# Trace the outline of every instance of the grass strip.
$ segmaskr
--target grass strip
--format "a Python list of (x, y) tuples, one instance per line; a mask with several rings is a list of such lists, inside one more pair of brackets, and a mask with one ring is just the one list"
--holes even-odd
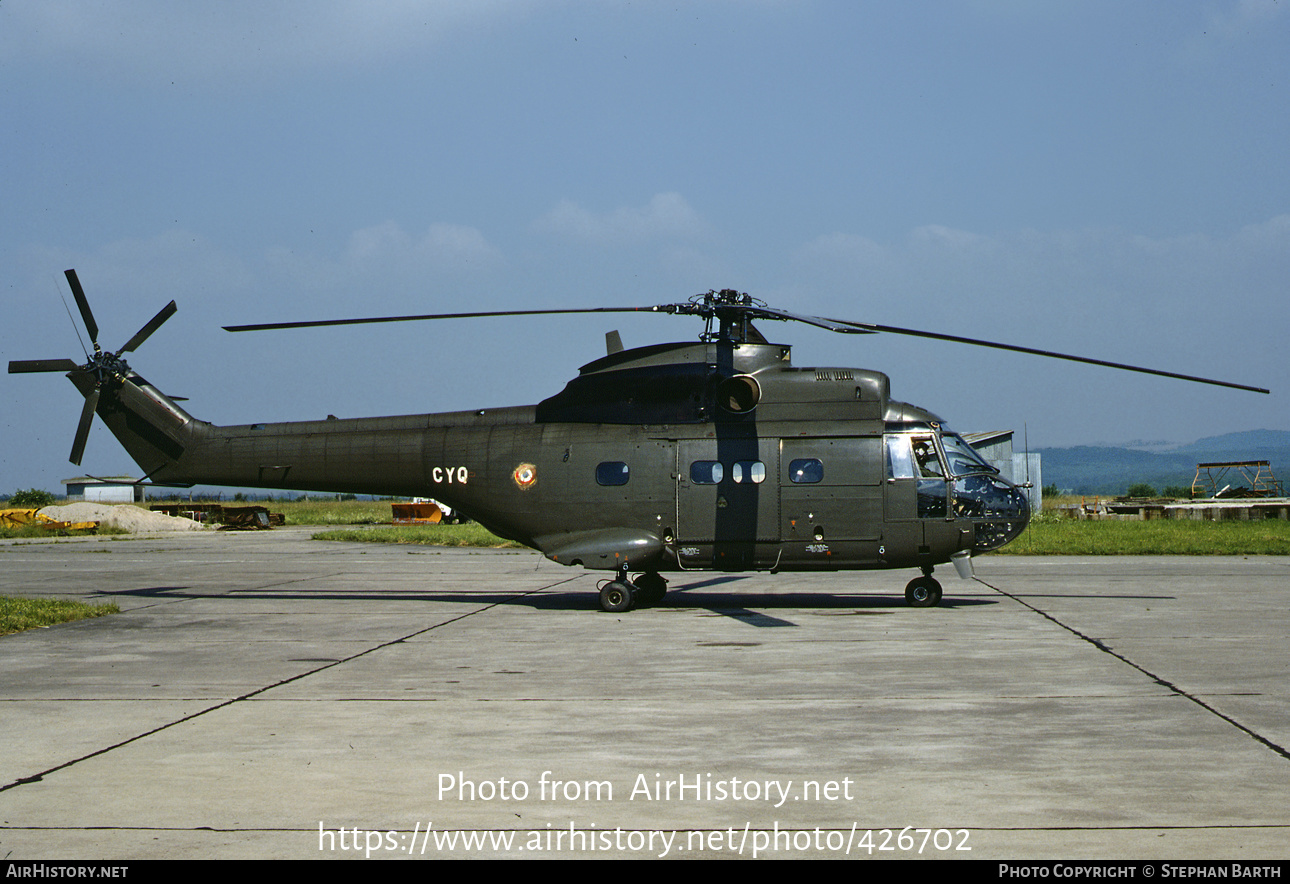
[[(1033, 522), (1022, 536), (994, 554), (1012, 555), (1290, 555), (1290, 522), (1280, 520), (1207, 522), (1182, 520), (1136, 521), (1080, 521), (1063, 519)], [(520, 546), (496, 536), (474, 523), (464, 525), (390, 526), (324, 531), (313, 535), (313, 539), (494, 548)]]
[(1290, 522), (1283, 520), (1229, 521), (1158, 520), (1140, 521), (1055, 519), (1033, 521), (1019, 538), (994, 554), (1007, 555), (1290, 555)]
[(323, 531), (311, 535), (316, 540), (348, 541), (432, 545), (458, 547), (506, 548), (523, 548), (518, 544), (498, 537), (474, 522), (462, 525), (385, 526)]
[[(1011, 555), (1290, 555), (1290, 522), (1282, 520), (1228, 521), (1159, 520), (1145, 521), (1073, 520), (1047, 512), (1035, 518), (1022, 536), (997, 553)], [(338, 530), (324, 531), (314, 535), (315, 539), (494, 548), (519, 546), (491, 534), (477, 525), (390, 526), (390, 501), (301, 500), (261, 502), (275, 512), (284, 512), (288, 525), (337, 526)], [(1076, 498), (1059, 498), (1053, 504), (1080, 500)], [(371, 526), (340, 530), (344, 525)]]
[(29, 629), (118, 613), (120, 608), (114, 604), (92, 605), (83, 602), (9, 597), (0, 597), (0, 635), (8, 635)]

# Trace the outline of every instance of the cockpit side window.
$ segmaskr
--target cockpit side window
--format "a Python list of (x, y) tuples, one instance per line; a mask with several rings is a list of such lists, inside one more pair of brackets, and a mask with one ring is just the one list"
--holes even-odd
[(913, 436), (912, 443), (914, 460), (917, 466), (919, 478), (944, 478), (945, 473), (936, 448), (933, 438), (929, 436)]
[(884, 438), (886, 442), (887, 478), (892, 479), (911, 479), (915, 477), (914, 465), (910, 443), (910, 437), (905, 435), (888, 435)]

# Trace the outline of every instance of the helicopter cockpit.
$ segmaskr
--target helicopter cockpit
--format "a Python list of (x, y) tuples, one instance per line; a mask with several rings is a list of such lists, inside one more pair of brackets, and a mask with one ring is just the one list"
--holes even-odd
[(998, 548), (1018, 536), (1028, 523), (1030, 516), (1029, 500), (1017, 486), (1001, 477), (997, 468), (989, 464), (961, 437), (953, 433), (943, 433), (940, 439), (948, 459), (952, 478), (950, 492), (956, 517), (974, 520), (974, 552), (983, 552)]
[(917, 487), (917, 514), (919, 519), (970, 520), (973, 524), (973, 553), (980, 553), (998, 548), (1018, 536), (1030, 519), (1028, 499), (1018, 487), (1001, 476), (999, 469), (989, 463), (960, 436), (935, 424), (929, 423), (914, 427), (902, 427), (903, 432), (886, 435), (888, 480), (914, 479)]

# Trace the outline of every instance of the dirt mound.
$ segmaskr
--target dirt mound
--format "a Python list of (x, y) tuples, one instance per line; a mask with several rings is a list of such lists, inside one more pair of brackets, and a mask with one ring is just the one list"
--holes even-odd
[(58, 521), (75, 522), (98, 521), (102, 525), (107, 525), (133, 533), (149, 533), (179, 531), (206, 530), (203, 525), (190, 519), (165, 515), (130, 505), (117, 505), (80, 502), (66, 505), (49, 506), (39, 512)]

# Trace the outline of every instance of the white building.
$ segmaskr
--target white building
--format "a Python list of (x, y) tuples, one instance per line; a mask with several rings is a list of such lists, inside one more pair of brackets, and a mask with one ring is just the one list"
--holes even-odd
[(69, 499), (90, 502), (121, 503), (140, 503), (145, 500), (144, 487), (136, 484), (134, 478), (121, 476), (115, 477), (90, 477), (86, 476), (62, 480), (67, 489), (66, 494)]

